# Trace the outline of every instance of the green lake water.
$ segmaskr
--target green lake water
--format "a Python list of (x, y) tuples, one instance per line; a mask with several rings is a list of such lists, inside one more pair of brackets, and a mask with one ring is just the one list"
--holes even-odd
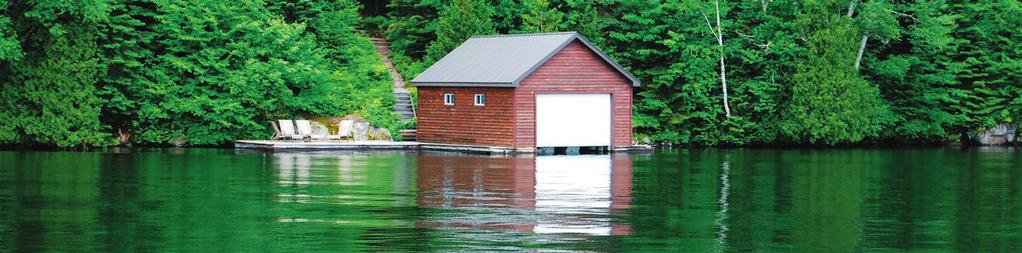
[(70, 251), (279, 252), (340, 251), (532, 251), (537, 250), (707, 252), (757, 251), (764, 252), (958, 251), (963, 252), (1022, 251), (1022, 151), (1005, 148), (970, 149), (938, 148), (934, 149), (872, 149), (830, 150), (714, 149), (666, 150), (651, 154), (570, 156), (500, 157), (428, 152), (352, 152), (268, 153), (222, 149), (128, 149), (99, 152), (0, 152), (0, 252)]

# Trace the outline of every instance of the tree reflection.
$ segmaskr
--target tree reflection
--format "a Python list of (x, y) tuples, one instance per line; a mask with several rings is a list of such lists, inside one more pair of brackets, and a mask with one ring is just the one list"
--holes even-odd
[(799, 252), (894, 251), (1016, 251), (1022, 244), (1022, 155), (1015, 149), (821, 150), (693, 149), (669, 150), (649, 155), (563, 156), (525, 156), (503, 157), (425, 152), (337, 152), (265, 153), (210, 149), (127, 149), (98, 152), (0, 152), (0, 225), (0, 252), (71, 251), (203, 251), (455, 251), (602, 250), (686, 252), (738, 251)]

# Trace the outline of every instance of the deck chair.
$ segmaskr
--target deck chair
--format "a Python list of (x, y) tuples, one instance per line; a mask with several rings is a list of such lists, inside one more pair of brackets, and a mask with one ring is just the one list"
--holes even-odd
[(294, 122), (291, 120), (277, 120), (280, 128), (281, 135), (283, 139), (301, 139), (304, 137), (296, 132)]
[(283, 135), (276, 121), (270, 121), (271, 124), (274, 131), (275, 131), (273, 137), (272, 135), (271, 140), (279, 140), (284, 139), (287, 137)]
[(337, 135), (334, 135), (330, 137), (334, 139), (338, 139), (342, 140), (346, 138), (349, 139), (352, 137), (352, 132), (355, 121), (353, 120), (341, 120), (338, 125), (339, 125), (338, 130), (339, 128)]
[(296, 125), (298, 134), (299, 135), (304, 139), (308, 139), (310, 140), (315, 137), (314, 136), (311, 125), (311, 122), (308, 120), (295, 120)]

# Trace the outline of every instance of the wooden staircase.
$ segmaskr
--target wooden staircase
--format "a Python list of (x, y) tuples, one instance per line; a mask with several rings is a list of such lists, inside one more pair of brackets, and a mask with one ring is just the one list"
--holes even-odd
[[(416, 116), (416, 110), (415, 106), (412, 102), (409, 92), (406, 88), (405, 82), (401, 76), (397, 71), (390, 58), (389, 42), (382, 38), (374, 37), (370, 39), (374, 45), (375, 50), (389, 70), (390, 75), (393, 81), (393, 90), (392, 94), (395, 100), (393, 111), (399, 115), (401, 121), (407, 122), (415, 120)], [(416, 129), (408, 129), (406, 130), (400, 130), (404, 140), (415, 140)]]

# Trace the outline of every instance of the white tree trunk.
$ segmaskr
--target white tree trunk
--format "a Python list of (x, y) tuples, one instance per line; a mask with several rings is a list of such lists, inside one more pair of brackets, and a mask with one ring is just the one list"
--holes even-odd
[(868, 35), (864, 34), (862, 37), (856, 60), (854, 65), (856, 70), (860, 69), (861, 62), (864, 52), (868, 39)]
[[(868, 35), (864, 32), (857, 55), (857, 57), (854, 66), (856, 70), (860, 69), (862, 59), (864, 52), (868, 39)], [(853, 16), (858, 0), (851, 0), (847, 14), (850, 19)]]
[(851, 0), (847, 14), (848, 17), (851, 18), (853, 16), (858, 0)]
[(726, 118), (731, 116), (728, 99), (728, 95), (726, 79), (726, 71), (724, 59), (724, 46), (722, 36), (722, 31), (720, 19), (720, 13), (719, 0), (715, 1), (716, 13), (717, 40), (720, 47), (720, 74), (722, 86), (723, 94), (723, 102)]

